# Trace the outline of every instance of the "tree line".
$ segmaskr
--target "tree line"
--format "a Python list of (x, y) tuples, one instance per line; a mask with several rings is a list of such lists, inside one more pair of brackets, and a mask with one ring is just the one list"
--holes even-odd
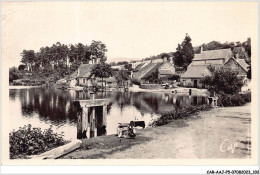
[(99, 41), (92, 41), (90, 45), (82, 44), (82, 43), (66, 45), (59, 42), (51, 46), (41, 47), (37, 53), (33, 50), (23, 50), (21, 54), (21, 62), (24, 63), (17, 68), (20, 70), (26, 70), (32, 73), (37, 76), (37, 75), (47, 77), (54, 75), (58, 76), (59, 78), (70, 74), (78, 68), (80, 64), (84, 63), (84, 64), (92, 62), (92, 63), (96, 63), (99, 58), (101, 62), (105, 62), (107, 58), (106, 57), (105, 53), (107, 50), (106, 45)]

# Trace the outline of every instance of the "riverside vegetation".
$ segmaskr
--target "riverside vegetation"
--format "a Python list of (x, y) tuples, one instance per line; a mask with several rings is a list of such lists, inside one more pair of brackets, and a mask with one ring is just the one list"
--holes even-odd
[(65, 144), (69, 141), (65, 141), (62, 134), (58, 134), (53, 132), (52, 127), (49, 128), (42, 131), (41, 128), (34, 128), (29, 124), (22, 127), (21, 127), (16, 131), (12, 131), (9, 135), (10, 156), (10, 160), (11, 159), (27, 158), (27, 156), (39, 154), (47, 151), (54, 148)]

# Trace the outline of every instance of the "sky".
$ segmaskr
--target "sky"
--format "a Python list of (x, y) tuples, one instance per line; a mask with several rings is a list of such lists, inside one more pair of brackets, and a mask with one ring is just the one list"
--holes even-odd
[(60, 42), (64, 44), (75, 44), (80, 42), (84, 44), (90, 44), (92, 40), (99, 40), (106, 44), (108, 50), (107, 54), (108, 62), (115, 61), (129, 61), (132, 59), (140, 59), (165, 52), (174, 52), (178, 44), (182, 42), (187, 32), (191, 38), (193, 46), (197, 46), (214, 40), (222, 42), (229, 41), (246, 41), (248, 37), (256, 36), (257, 28), (257, 2), (130, 2), (84, 2), (2, 2), (2, 58), (6, 67), (19, 66), (21, 58), (20, 53), (25, 49), (39, 51), (40, 47), (50, 46), (56, 42)]

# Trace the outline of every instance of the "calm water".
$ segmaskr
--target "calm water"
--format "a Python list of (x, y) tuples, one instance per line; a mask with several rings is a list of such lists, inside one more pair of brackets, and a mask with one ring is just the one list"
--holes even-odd
[[(42, 129), (48, 129), (52, 124), (53, 130), (59, 133), (63, 132), (65, 139), (69, 140), (77, 138), (77, 110), (72, 100), (77, 100), (90, 99), (90, 94), (83, 91), (65, 90), (42, 88), (26, 88), (22, 89), (9, 89), (9, 96), (10, 110), (9, 108), (10, 124), (11, 130), (16, 129), (30, 123), (34, 127), (41, 127)], [(175, 95), (171, 93), (153, 92), (108, 92), (106, 93), (100, 93), (96, 94), (96, 99), (102, 99), (104, 98), (111, 99), (107, 109), (106, 126), (106, 134), (110, 135), (116, 133), (116, 128), (119, 123), (128, 123), (133, 120), (145, 121), (145, 125), (148, 126), (151, 121), (157, 118), (161, 114), (170, 112), (179, 107), (189, 105), (201, 105), (206, 103), (206, 96), (191, 96), (180, 94)], [(97, 117), (98, 122), (99, 126), (102, 126), (102, 121)]]

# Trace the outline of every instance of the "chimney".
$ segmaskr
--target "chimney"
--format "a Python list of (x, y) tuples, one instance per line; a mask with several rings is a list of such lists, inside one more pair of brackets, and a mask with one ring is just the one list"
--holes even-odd
[(203, 45), (201, 45), (201, 54), (203, 51)]

